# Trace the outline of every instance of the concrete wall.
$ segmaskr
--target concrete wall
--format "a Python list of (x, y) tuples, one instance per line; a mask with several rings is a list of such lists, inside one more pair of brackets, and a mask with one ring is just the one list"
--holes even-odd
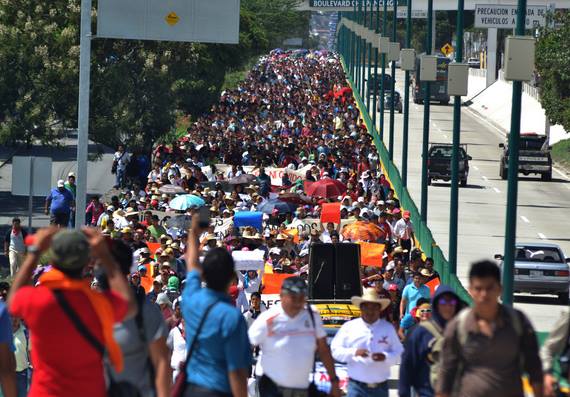
[[(490, 122), (502, 130), (506, 133), (510, 130), (511, 118), (511, 109), (512, 87), (511, 83), (503, 79), (502, 71), (499, 74), (499, 79), (489, 87), (485, 88), (486, 82), (485, 70), (470, 69), (468, 95), (463, 102), (467, 102), (469, 109)], [(545, 133), (545, 113), (538, 99), (539, 98), (537, 89), (525, 83), (523, 87), (521, 122), (521, 132), (530, 132)], [(550, 146), (561, 140), (570, 138), (570, 135), (559, 125), (551, 126), (550, 135)]]

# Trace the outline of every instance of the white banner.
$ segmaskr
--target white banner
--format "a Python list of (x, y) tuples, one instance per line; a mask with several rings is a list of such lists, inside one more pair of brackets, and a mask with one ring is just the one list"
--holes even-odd
[[(488, 28), (511, 29), (515, 28), (516, 24), (517, 10), (517, 5), (482, 4), (475, 5), (475, 27), (480, 28)], [(533, 29), (541, 26), (545, 26), (545, 21), (547, 6), (538, 6), (528, 5), (526, 15), (526, 29)]]
[(264, 256), (264, 251), (258, 250), (252, 251), (233, 251), (232, 254), (236, 270), (240, 271), (257, 270), (263, 270), (265, 265)]

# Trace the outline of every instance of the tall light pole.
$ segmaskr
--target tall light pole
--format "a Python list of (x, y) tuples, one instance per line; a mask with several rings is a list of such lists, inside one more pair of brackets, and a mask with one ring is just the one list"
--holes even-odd
[[(385, 76), (386, 58), (386, 54), (382, 52), (381, 59), (381, 73), (380, 92), (381, 94), (379, 99), (380, 103), (380, 138), (383, 142), (384, 136), (384, 108), (385, 110), (384, 101), (385, 87), (384, 82)], [(382, 36), (385, 36), (387, 28), (387, 0), (383, 0), (382, 30)]]
[[(374, 59), (374, 78), (372, 91), (373, 93), (373, 99), (372, 104), (373, 108), (372, 115), (373, 115), (372, 119), (374, 127), (376, 127), (377, 113), (378, 81), (378, 53), (379, 49), (377, 48), (375, 52)], [(380, 21), (380, 4), (378, 0), (376, 2), (376, 12), (375, 33), (378, 35), (380, 31), (379, 29)]]
[[(513, 87), (512, 96), (511, 129), (510, 128), (508, 147), (509, 152), (508, 157), (508, 181), (504, 255), (502, 279), (503, 288), (502, 293), (502, 299), (505, 304), (512, 305), (513, 301), (513, 275), (516, 235), (517, 220), (518, 178), (520, 131), (522, 81), (515, 81), (511, 82)], [(518, 0), (516, 26), (515, 34), (522, 37), (525, 33), (526, 0)]]
[[(429, 133), (430, 111), (430, 97), (431, 85), (429, 81), (423, 82), (425, 91), (424, 94), (424, 107), (423, 130), (422, 155), (422, 167), (421, 190), (421, 207), (420, 205), (421, 219), (425, 222), (427, 222), (428, 199), (428, 159)], [(432, 51), (432, 35), (433, 13), (433, 0), (428, 0), (428, 7), (426, 41), (426, 55), (431, 55)]]
[[(458, 199), (459, 177), (459, 156), (461, 116), (461, 96), (454, 96), (453, 127), (452, 149), (451, 168), (452, 174), (451, 182), (450, 205), (449, 245), (449, 253), (448, 257), (450, 274), (456, 275), (457, 265), (457, 244), (458, 222)], [(458, 0), (457, 16), (456, 37), (455, 60), (457, 63), (461, 63), (463, 59), (463, 24), (464, 0)]]
[[(410, 75), (409, 69), (405, 71), (404, 94), (403, 125), (402, 160), (401, 170), (402, 182), (403, 187), (407, 187), (408, 150), (408, 142), (409, 120), (409, 97)], [(406, 32), (406, 48), (411, 48), (412, 22), (411, 14), (412, 12), (412, 0), (407, 0)]]
[[(395, 91), (395, 77), (396, 69), (394, 60), (392, 60), (391, 65), (391, 76), (392, 78), (391, 95), (390, 124), (389, 125), (389, 156), (390, 160), (393, 160), (394, 144), (394, 125)], [(396, 42), (397, 38), (397, 0), (393, 0), (393, 11), (392, 42)]]

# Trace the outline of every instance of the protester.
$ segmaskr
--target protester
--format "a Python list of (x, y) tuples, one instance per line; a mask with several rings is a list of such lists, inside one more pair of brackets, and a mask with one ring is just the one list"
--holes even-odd
[(424, 285), (424, 277), (419, 273), (414, 273), (412, 277), (413, 277), (413, 282), (405, 287), (402, 293), (402, 297), (400, 305), (400, 317), (404, 317), (405, 314), (409, 313), (412, 308), (416, 306), (418, 299), (421, 298), (430, 299), (430, 291), (428, 287)]
[(281, 287), (280, 304), (272, 307), (268, 310), (260, 314), (250, 327), (248, 332), (251, 344), (261, 349), (260, 366), (263, 372), (257, 372), (258, 378), (259, 392), (261, 397), (286, 397), (291, 396), (308, 397), (309, 375), (313, 368), (316, 350), (330, 378), (331, 384), (331, 396), (340, 397), (339, 379), (336, 375), (333, 359), (326, 340), (326, 334), (319, 314), (306, 305), (307, 285), (301, 278), (294, 276), (284, 279)]
[(261, 294), (258, 292), (253, 292), (250, 296), (250, 305), (249, 309), (244, 313), (244, 317), (249, 328), (262, 312), (265, 312), (267, 309), (265, 305), (261, 300)]
[[(144, 291), (133, 289), (137, 304), (137, 313), (135, 317), (126, 320), (114, 326), (114, 337), (123, 352), (124, 370), (118, 374), (113, 368), (109, 368), (109, 374), (115, 382), (125, 382), (135, 387), (142, 397), (169, 397), (170, 393), (172, 376), (170, 370), (170, 353), (166, 344), (166, 339), (168, 335), (168, 330), (158, 306), (146, 299)], [(111, 252), (125, 278), (128, 276), (132, 262), (132, 251), (122, 240), (116, 240), (111, 243)]]
[(182, 319), (178, 324), (170, 330), (167, 341), (167, 344), (171, 351), (171, 355), (170, 364), (173, 376), (173, 381), (175, 381), (179, 374), (183, 364), (186, 360), (187, 352), (187, 345), (186, 340), (184, 320)]
[(0, 386), (4, 397), (19, 397), (18, 393), (16, 377), (16, 362), (14, 352), (15, 348), (13, 342), (12, 326), (6, 305), (2, 302), (0, 302)]
[[(64, 186), (72, 195), (73, 200), (75, 203), (76, 197), (76, 191), (77, 187), (75, 183), (75, 173), (71, 171), (68, 175), (67, 181), (65, 181)], [(68, 227), (72, 228), (73, 227), (75, 226), (75, 208), (73, 205), (70, 209), (70, 217)]]
[(112, 172), (116, 174), (116, 179), (115, 188), (120, 188), (124, 186), (126, 182), (126, 172), (127, 166), (131, 160), (131, 156), (125, 149), (123, 145), (119, 145), (115, 153), (112, 168)]
[(403, 348), (393, 326), (386, 321), (380, 318), (380, 313), (390, 305), (390, 299), (380, 298), (374, 288), (367, 288), (361, 297), (351, 297), (352, 304), (360, 308), (361, 317), (344, 323), (331, 342), (333, 357), (338, 361), (347, 363), (347, 369), (349, 378), (348, 397), (388, 397), (388, 380), (390, 376), (390, 367), (398, 363)]
[(70, 220), (70, 216), (71, 210), (75, 207), (73, 194), (69, 190), (65, 188), (65, 182), (61, 179), (57, 181), (57, 187), (50, 190), (50, 194), (46, 197), (45, 206), (45, 214), (50, 216), (50, 224), (62, 227), (67, 227)]
[(21, 227), (21, 220), (15, 216), (12, 220), (11, 227), (6, 234), (4, 240), (4, 253), (9, 260), (10, 268), (10, 274), (13, 278), (22, 264), (26, 250), (24, 242), (28, 233)]
[(441, 357), (441, 347), (443, 343), (443, 332), (447, 323), (463, 308), (463, 303), (452, 289), (444, 285), (440, 285), (432, 298), (431, 311), (431, 318), (426, 321), (422, 321), (410, 333), (406, 339), (400, 367), (398, 386), (399, 397), (412, 397), (412, 388), (418, 397), (432, 397), (436, 394), (433, 389), (438, 374)]
[(14, 340), (16, 367), (16, 377), (18, 397), (26, 397), (28, 393), (28, 387), (30, 376), (30, 372), (29, 351), (30, 351), (28, 330), (25, 327), (20, 318), (13, 316), (12, 319), (12, 331), (14, 336)]
[(570, 361), (569, 357), (570, 351), (568, 351), (570, 330), (570, 314), (565, 310), (561, 315), (540, 350), (540, 354), (542, 362), (544, 375), (544, 397), (558, 397), (556, 390), (560, 388), (554, 374), (554, 369), (557, 357), (560, 368), (560, 374), (566, 381), (570, 380)]
[(534, 397), (543, 397), (543, 375), (536, 336), (532, 326), (524, 314), (498, 302), (501, 293), (500, 270), (496, 264), (490, 261), (481, 261), (472, 264), (469, 274), (469, 292), (473, 299), (473, 307), (464, 310), (448, 324), (445, 330), (442, 351), (441, 367), (435, 391), (438, 397), (459, 396), (487, 397), (492, 396), (524, 396), (521, 379), (524, 372), (528, 374)]
[[(182, 310), (188, 347), (187, 381), (186, 396), (211, 396), (232, 395), (236, 397), (247, 397), (247, 378), (251, 363), (251, 349), (247, 335), (247, 326), (241, 313), (231, 305), (227, 292), (235, 273), (233, 260), (226, 250), (218, 248), (208, 251), (200, 266), (198, 261), (199, 253), (198, 249), (200, 230), (198, 217), (193, 217), (192, 226), (188, 234), (188, 248), (186, 261), (188, 273), (186, 285), (182, 297)], [(202, 279), (206, 284), (207, 288), (201, 288)]]
[[(123, 357), (119, 346), (113, 336), (113, 324), (136, 314), (136, 304), (126, 280), (120, 272), (119, 266), (109, 251), (105, 238), (98, 232), (92, 229), (59, 231), (56, 227), (37, 231), (20, 271), (14, 280), (8, 299), (9, 309), (13, 315), (21, 318), (29, 328), (33, 348), (31, 353), (34, 370), (29, 396), (36, 397), (49, 395), (68, 396), (102, 397), (107, 395), (103, 371), (103, 351), (107, 352), (111, 363), (118, 372), (123, 371)], [(106, 272), (110, 289), (109, 293), (101, 293), (91, 290), (90, 281), (81, 279), (85, 267), (90, 264), (91, 258), (95, 258), (97, 264)], [(39, 287), (28, 286), (41, 254), (51, 248), (52, 269), (44, 272), (39, 278)], [(65, 348), (61, 348), (62, 335), (65, 335)]]

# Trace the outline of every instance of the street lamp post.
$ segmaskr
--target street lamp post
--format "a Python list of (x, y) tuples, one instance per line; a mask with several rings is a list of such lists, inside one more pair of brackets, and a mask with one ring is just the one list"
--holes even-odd
[[(420, 205), (421, 219), (427, 223), (428, 197), (428, 159), (429, 133), (430, 111), (430, 97), (431, 85), (429, 81), (424, 81), (424, 107), (423, 130), (422, 157), (421, 199), (421, 207)], [(426, 55), (431, 55), (432, 51), (432, 35), (433, 13), (433, 0), (428, 0), (426, 46)]]
[[(382, 52), (381, 59), (381, 73), (380, 92), (381, 94), (379, 99), (380, 103), (380, 138), (383, 142), (384, 134), (384, 99), (385, 89), (384, 82), (385, 76), (386, 58), (386, 54)], [(382, 30), (382, 36), (385, 36), (387, 28), (387, 0), (383, 0)]]
[[(512, 305), (513, 301), (513, 275), (515, 248), (516, 242), (518, 179), (520, 129), (521, 109), (522, 81), (513, 81), (511, 123), (508, 146), (509, 151), (508, 158), (508, 181), (504, 255), (502, 279), (503, 288), (502, 293), (503, 304)], [(526, 0), (518, 0), (516, 26), (516, 35), (522, 36), (525, 32)]]
[[(378, 77), (378, 53), (379, 49), (377, 48), (375, 52), (374, 59), (374, 79), (372, 88), (373, 96), (372, 106), (373, 108), (372, 115), (373, 115), (372, 119), (374, 127), (376, 127), (377, 113), (377, 99), (378, 91), (377, 93), (378, 85), (377, 81)], [(380, 5), (379, 1), (376, 1), (376, 14), (375, 33), (379, 35), (380, 29), (379, 31), (380, 17)]]
[[(394, 59), (391, 62), (391, 75), (392, 79), (391, 96), (390, 122), (389, 127), (389, 156), (390, 160), (393, 160), (394, 144), (394, 125), (395, 91), (395, 77), (396, 69)], [(396, 42), (397, 38), (397, 0), (393, 0), (393, 15), (392, 38), (392, 42)]]
[[(409, 97), (410, 75), (409, 69), (405, 71), (404, 94), (403, 125), (402, 159), (401, 172), (403, 187), (407, 187), (407, 177), (408, 155), (408, 142), (409, 120)], [(411, 48), (412, 20), (411, 16), (412, 8), (412, 0), (407, 0), (406, 32), (406, 48)]]
[[(449, 268), (450, 274), (456, 275), (457, 265), (457, 244), (458, 222), (458, 208), (459, 162), (459, 155), (461, 116), (461, 96), (454, 96), (453, 127), (451, 170), (450, 214), (449, 237)], [(464, 0), (458, 0), (456, 35), (455, 61), (460, 64), (463, 59), (462, 53), (463, 51), (463, 22)]]

